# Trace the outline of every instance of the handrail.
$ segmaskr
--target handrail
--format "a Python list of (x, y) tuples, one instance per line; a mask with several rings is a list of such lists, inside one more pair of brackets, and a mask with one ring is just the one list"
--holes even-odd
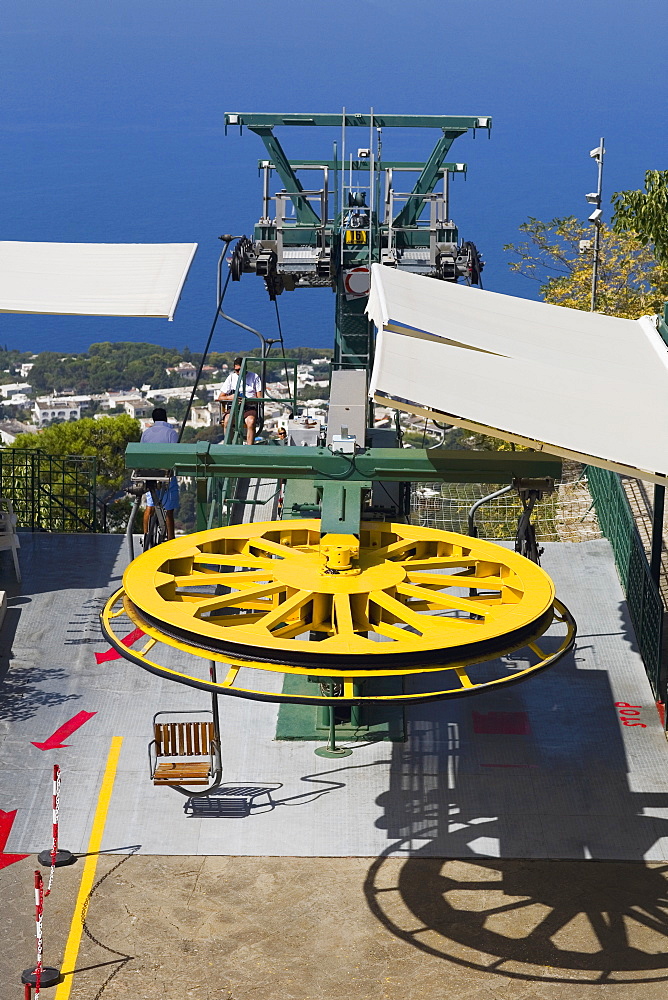
[[(24, 526), (40, 530), (43, 524), (42, 511), (35, 499), (40, 491), (48, 503), (48, 516), (70, 518), (74, 526), (93, 532), (106, 528), (105, 504), (97, 494), (96, 487), (97, 459), (93, 456), (71, 456), (52, 455), (39, 448), (1, 448), (0, 453), (0, 473), (5, 481), (4, 489), (24, 490), (26, 495), (22, 498), (15, 496), (17, 509)], [(68, 497), (65, 492), (69, 489), (76, 492), (75, 497)], [(99, 503), (103, 508), (101, 519), (97, 509)], [(63, 495), (59, 495), (58, 486), (62, 487)]]

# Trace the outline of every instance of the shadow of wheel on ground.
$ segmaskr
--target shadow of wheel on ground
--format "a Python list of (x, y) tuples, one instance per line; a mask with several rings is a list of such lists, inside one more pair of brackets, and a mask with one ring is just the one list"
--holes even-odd
[(369, 869), (364, 891), (371, 911), (391, 933), (420, 950), (463, 966), (511, 978), (545, 982), (635, 983), (668, 980), (668, 864), (651, 865), (640, 862), (509, 860), (479, 858), (463, 860), (413, 857), (402, 864), (397, 877), (397, 862), (389, 865), (387, 855), (379, 857)]

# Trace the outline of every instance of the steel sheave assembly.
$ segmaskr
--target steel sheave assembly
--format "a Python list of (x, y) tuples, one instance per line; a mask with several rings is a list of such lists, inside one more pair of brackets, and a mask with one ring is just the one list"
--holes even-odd
[[(553, 582), (539, 566), (503, 547), (459, 534), (399, 523), (362, 522), (360, 535), (321, 534), (319, 520), (303, 519), (230, 526), (184, 536), (150, 550), (132, 562), (125, 573), (122, 590), (111, 598), (103, 615), (103, 631), (118, 650), (147, 669), (198, 688), (272, 701), (331, 702), (331, 695), (312, 684), (313, 694), (296, 696), (264, 689), (260, 678), (268, 672), (302, 674), (322, 683), (337, 680), (337, 702), (411, 701), (465, 694), (520, 679), (554, 662), (572, 647), (576, 627), (568, 611), (556, 600)], [(227, 677), (219, 684), (147, 658), (157, 644), (231, 665)], [(148, 635), (147, 645), (139, 654), (126, 649), (117, 633), (119, 620), (128, 618)], [(373, 679), (381, 677), (401, 678), (400, 690), (392, 695), (373, 695)], [(508, 655), (526, 647), (524, 658)], [(541, 649), (536, 641), (550, 630)]]

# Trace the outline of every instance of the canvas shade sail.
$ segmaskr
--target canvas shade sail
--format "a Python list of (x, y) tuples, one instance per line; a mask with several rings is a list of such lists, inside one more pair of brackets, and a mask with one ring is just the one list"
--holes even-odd
[(172, 318), (197, 247), (197, 243), (159, 244), (94, 244), (1, 241), (0, 246), (0, 312), (21, 313)]
[(371, 290), (367, 312), (379, 330), (370, 393), (380, 403), (566, 457), (668, 485), (668, 348), (660, 337), (653, 317), (629, 320), (560, 307), (407, 273), (373, 264)]

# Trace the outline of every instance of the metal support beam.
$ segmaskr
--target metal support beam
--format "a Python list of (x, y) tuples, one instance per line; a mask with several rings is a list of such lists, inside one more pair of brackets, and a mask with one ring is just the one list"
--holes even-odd
[(371, 481), (430, 481), (508, 483), (515, 478), (560, 478), (561, 459), (541, 452), (469, 451), (465, 450), (374, 448), (360, 451), (354, 456), (347, 456), (322, 447), (290, 447), (223, 445), (199, 442), (195, 444), (128, 444), (126, 451), (126, 467), (130, 469), (174, 469), (176, 475), (198, 478), (218, 476), (358, 482)]
[(255, 127), (250, 126), (251, 130), (260, 136), (283, 183), (287, 192), (292, 195), (291, 200), (295, 208), (296, 221), (300, 224), (315, 226), (320, 226), (320, 219), (306, 198), (300, 198), (292, 193), (303, 191), (303, 187), (292, 167), (279, 141), (273, 134), (270, 127), (259, 126)]
[(379, 114), (374, 111), (372, 115), (368, 113), (305, 114), (247, 113), (225, 113), (225, 126), (245, 126), (254, 131), (261, 127), (270, 129), (279, 126), (286, 126), (353, 127), (357, 126), (367, 128), (372, 127), (431, 128), (466, 130), (479, 128), (490, 129), (492, 120), (490, 116), (454, 116), (390, 115)]
[(361, 504), (364, 491), (371, 489), (371, 481), (344, 483), (327, 481), (322, 483), (321, 527), (322, 533), (347, 534), (357, 534), (359, 530)]
[(393, 221), (393, 228), (411, 227), (416, 225), (424, 205), (424, 199), (418, 196), (430, 194), (438, 181), (443, 161), (454, 140), (465, 133), (466, 129), (444, 131), (443, 135), (437, 143), (414, 186), (412, 193), (415, 197), (410, 197), (402, 209)]
[[(345, 170), (351, 169), (368, 172), (374, 165), (374, 169), (392, 169), (410, 172), (422, 171), (425, 163), (421, 161), (397, 161), (387, 160), (377, 161), (373, 165), (370, 159), (354, 159), (345, 164)], [(326, 167), (331, 170), (338, 170), (341, 166), (341, 161), (332, 159), (312, 160), (306, 159), (290, 160), (293, 169), (322, 169)], [(466, 163), (449, 161), (441, 164), (440, 168), (441, 172), (466, 173), (468, 168)], [(271, 161), (261, 158), (258, 162), (258, 168), (269, 167), (276, 170), (276, 165)]]

